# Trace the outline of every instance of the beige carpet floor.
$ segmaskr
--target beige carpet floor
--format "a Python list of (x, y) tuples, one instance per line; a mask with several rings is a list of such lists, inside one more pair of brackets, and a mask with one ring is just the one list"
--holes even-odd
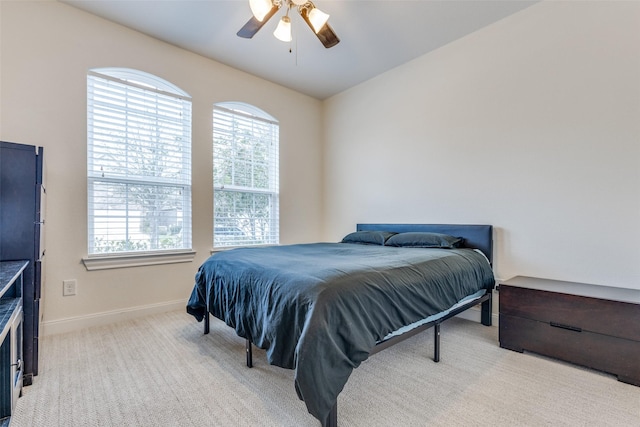
[[(41, 341), (40, 373), (19, 400), (11, 427), (84, 426), (319, 426), (318, 422), (307, 412), (304, 403), (298, 400), (293, 385), (293, 371), (267, 365), (263, 350), (254, 351), (254, 369), (244, 367), (244, 341), (221, 322), (213, 320), (211, 334), (202, 335), (202, 325), (183, 312), (172, 312), (46, 338)], [(433, 336), (429, 331), (375, 355), (355, 370), (339, 398), (338, 422), (341, 427), (362, 426), (640, 426), (640, 388), (619, 382), (612, 376), (529, 354), (520, 354), (499, 348), (497, 328), (455, 318), (443, 323), (441, 363), (432, 362)]]

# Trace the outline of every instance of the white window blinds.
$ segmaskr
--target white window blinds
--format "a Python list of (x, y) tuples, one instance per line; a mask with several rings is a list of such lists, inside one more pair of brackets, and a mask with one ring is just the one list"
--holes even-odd
[(260, 110), (245, 104), (226, 103), (215, 105), (213, 115), (214, 229), (214, 247), (279, 244), (279, 127), (277, 122)]
[(134, 70), (110, 69), (103, 72), (89, 71), (87, 80), (88, 120), (88, 203), (89, 254), (104, 254), (128, 252), (191, 249), (191, 100), (184, 92), (159, 78)]

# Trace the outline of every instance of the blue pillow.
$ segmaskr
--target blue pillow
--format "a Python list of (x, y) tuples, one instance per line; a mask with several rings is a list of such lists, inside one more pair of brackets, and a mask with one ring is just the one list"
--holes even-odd
[(342, 243), (349, 243), (371, 245), (384, 245), (386, 240), (397, 233), (382, 231), (357, 231), (349, 234), (342, 239)]
[(464, 239), (461, 238), (439, 233), (425, 232), (408, 232), (404, 233), (398, 233), (389, 238), (385, 243), (386, 246), (403, 247), (432, 248), (445, 248), (449, 249), (462, 247)]

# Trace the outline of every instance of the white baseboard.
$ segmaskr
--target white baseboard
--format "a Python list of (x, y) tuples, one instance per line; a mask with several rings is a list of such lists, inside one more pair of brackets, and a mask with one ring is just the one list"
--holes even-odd
[(117, 310), (103, 312), (86, 315), (41, 322), (41, 331), (40, 336), (54, 335), (84, 329), (89, 327), (98, 326), (115, 323), (121, 321), (159, 313), (185, 309), (187, 301), (183, 299), (179, 300), (133, 307)]

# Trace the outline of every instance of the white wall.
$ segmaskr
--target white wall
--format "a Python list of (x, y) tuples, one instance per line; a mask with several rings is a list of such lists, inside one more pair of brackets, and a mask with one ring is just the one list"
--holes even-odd
[(527, 275), (640, 289), (640, 2), (543, 2), (340, 94), (325, 102), (325, 239), (336, 239), (353, 230), (356, 222), (490, 223), (496, 227), (496, 268), (498, 278)]
[[(48, 1), (0, 2), (1, 67), (0, 140), (44, 146), (47, 171), (46, 267), (43, 310), (45, 333), (113, 319), (141, 308), (183, 307), (190, 293), (198, 266), (208, 256), (212, 246), (212, 104), (222, 101), (243, 101), (257, 106), (278, 119), (281, 126), (281, 242), (288, 243), (320, 240), (321, 232), (321, 105), (319, 101), (156, 40), (60, 3)], [(135, 68), (162, 77), (188, 92), (193, 97), (193, 248), (198, 254), (193, 262), (187, 263), (87, 272), (80, 259), (87, 254), (86, 119), (86, 74), (88, 69), (107, 66)], [(78, 279), (78, 295), (62, 297), (63, 279)]]

